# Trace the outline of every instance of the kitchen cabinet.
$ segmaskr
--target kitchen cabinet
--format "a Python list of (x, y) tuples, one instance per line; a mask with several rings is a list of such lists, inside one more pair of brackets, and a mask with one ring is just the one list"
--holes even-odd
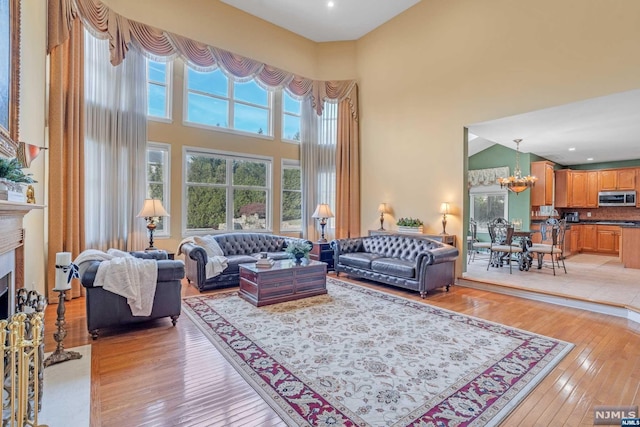
[(597, 252), (618, 255), (620, 248), (620, 242), (621, 228), (620, 226), (606, 225), (596, 225), (597, 235)]
[(546, 206), (553, 205), (554, 185), (554, 163), (547, 161), (531, 162), (531, 174), (539, 179), (538, 180), (530, 192), (530, 202), (532, 206)]
[(599, 191), (636, 190), (636, 168), (627, 168), (623, 169), (600, 170), (598, 173), (598, 182)]
[(594, 208), (598, 207), (598, 171), (574, 171), (567, 169), (555, 171), (556, 181), (556, 187), (555, 206), (563, 208)]
[[(572, 253), (577, 253), (581, 252), (582, 248), (582, 226), (578, 225), (571, 225), (571, 233), (568, 240), (570, 240), (571, 244)], [(566, 235), (564, 240), (567, 240)]]
[(639, 194), (640, 196), (640, 168), (636, 168), (636, 188), (635, 188), (637, 196), (636, 195), (636, 207), (640, 207), (640, 197), (638, 197)]
[(597, 226), (594, 224), (585, 224), (580, 226), (581, 230), (581, 250), (593, 252), (597, 250)]

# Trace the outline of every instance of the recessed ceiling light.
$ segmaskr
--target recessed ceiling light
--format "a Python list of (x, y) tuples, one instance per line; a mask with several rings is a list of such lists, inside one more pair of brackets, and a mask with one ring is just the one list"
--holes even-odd
[(574, 147), (572, 147), (567, 150), (569, 151), (574, 151), (577, 149)]
[(586, 161), (592, 161), (595, 159), (591, 157), (586, 159), (588, 160)]
[(329, 8), (333, 8), (334, 7), (334, 3), (333, 1), (329, 1), (327, 4), (327, 5)]

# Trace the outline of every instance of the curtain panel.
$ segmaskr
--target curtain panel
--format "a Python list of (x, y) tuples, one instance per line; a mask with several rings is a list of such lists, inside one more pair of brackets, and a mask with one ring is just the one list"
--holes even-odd
[(476, 186), (485, 186), (496, 185), (498, 178), (505, 177), (509, 176), (509, 166), (493, 168), (484, 169), (472, 170), (468, 170), (468, 189)]
[[(84, 194), (84, 101), (83, 97), (84, 69), (83, 29), (81, 22), (76, 20), (68, 30), (65, 40), (62, 44), (58, 44), (50, 53), (49, 131), (48, 220), (48, 244), (47, 295), (50, 303), (57, 303), (59, 293), (51, 291), (55, 284), (55, 254), (59, 252), (70, 252), (74, 258), (85, 249), (83, 198)], [(85, 292), (78, 279), (72, 279), (72, 289), (65, 294), (71, 298), (82, 296)], [(52, 8), (50, 2), (49, 17), (67, 13), (66, 10)]]
[(58, 4), (57, 9), (61, 11), (49, 23), (49, 33), (48, 48), (49, 52), (66, 38), (74, 20), (79, 17), (88, 29), (100, 38), (109, 38), (110, 60), (114, 67), (123, 61), (133, 42), (150, 57), (159, 61), (179, 57), (192, 67), (201, 71), (208, 71), (219, 68), (234, 80), (246, 81), (254, 78), (265, 87), (273, 89), (282, 88), (298, 99), (309, 98), (316, 113), (321, 116), (324, 100), (343, 101), (355, 87), (355, 80), (331, 81), (321, 81), (313, 80), (293, 74), (254, 60), (128, 19), (114, 12), (106, 5), (98, 0), (52, 0), (48, 2)]

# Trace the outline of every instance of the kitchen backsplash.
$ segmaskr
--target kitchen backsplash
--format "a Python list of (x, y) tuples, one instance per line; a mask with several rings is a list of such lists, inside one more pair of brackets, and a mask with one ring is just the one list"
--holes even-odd
[[(576, 208), (566, 209), (558, 209), (561, 216), (563, 212), (578, 212), (580, 221), (604, 220), (627, 221), (640, 221), (640, 208), (632, 207), (602, 207), (600, 208), (590, 208), (580, 209)], [(588, 212), (591, 212), (591, 217), (588, 217)]]

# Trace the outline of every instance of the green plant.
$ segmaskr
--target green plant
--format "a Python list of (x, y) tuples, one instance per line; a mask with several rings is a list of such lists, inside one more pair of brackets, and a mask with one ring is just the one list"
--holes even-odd
[(397, 224), (399, 226), (414, 227), (418, 227), (423, 225), (423, 223), (420, 219), (416, 219), (409, 217), (405, 218), (402, 218), (398, 219)]
[(287, 245), (284, 252), (290, 253), (293, 258), (297, 254), (303, 254), (304, 258), (308, 258), (308, 255), (312, 248), (311, 244), (305, 241), (295, 240), (287, 241)]
[(30, 174), (25, 174), (22, 170), (22, 166), (17, 158), (9, 159), (0, 157), (0, 177), (13, 182), (20, 183), (32, 183), (36, 182), (32, 179)]

